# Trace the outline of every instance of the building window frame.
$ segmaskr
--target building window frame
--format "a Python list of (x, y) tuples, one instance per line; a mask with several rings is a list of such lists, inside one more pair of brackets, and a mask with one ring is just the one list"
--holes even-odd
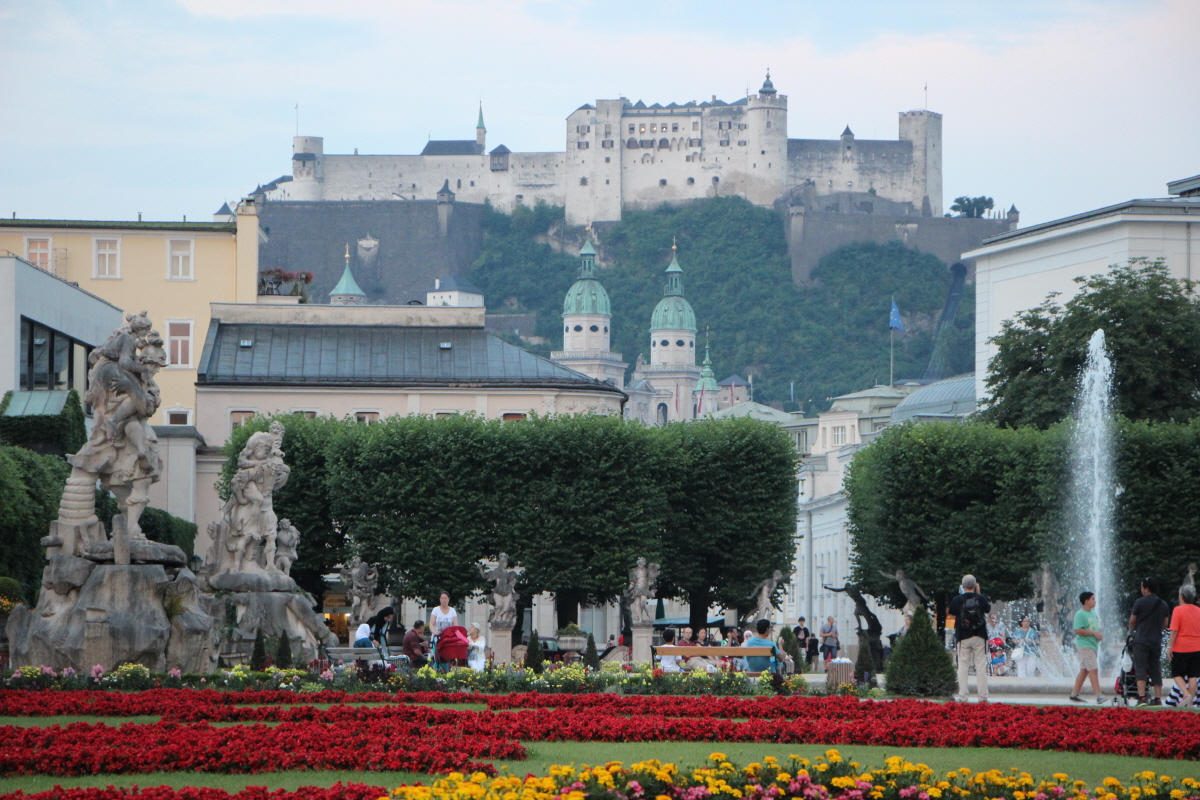
[(832, 431), (831, 435), (832, 445), (836, 447), (843, 446), (849, 443), (847, 436), (847, 425), (837, 425), (835, 426), (831, 426)]
[[(166, 280), (171, 281), (195, 281), (195, 240), (191, 238), (167, 238), (166, 243)], [(176, 271), (176, 256), (186, 259), (186, 273), (182, 270)], [(187, 253), (177, 252), (173, 249), (175, 244), (187, 244)], [(181, 267), (184, 262), (180, 261)]]
[(255, 417), (259, 413), (258, 409), (245, 409), (247, 408), (238, 409), (234, 408), (228, 412), (229, 430), (230, 435), (235, 430), (242, 427)]
[[(194, 350), (195, 332), (196, 328), (194, 319), (164, 319), (163, 324), (166, 332), (165, 341), (168, 357), (168, 364), (166, 369), (195, 369)], [(173, 326), (187, 325), (187, 334), (183, 335), (174, 331)]]
[(379, 424), (382, 420), (382, 412), (376, 409), (374, 410), (355, 410), (350, 415), (357, 423), (370, 425), (373, 424)]
[[(53, 274), (53, 237), (48, 235), (37, 236), (33, 235), (27, 235), (24, 240), (25, 248), (25, 261)], [(45, 242), (45, 250), (34, 251), (31, 246), (31, 242)], [(45, 256), (45, 263), (40, 263), (39, 255)]]
[[(176, 405), (171, 407), (163, 409), (163, 414), (164, 424), (171, 426), (189, 426), (194, 424), (194, 409), (180, 405)], [(175, 418), (182, 415), (184, 421), (176, 421)]]
[[(121, 280), (121, 237), (107, 237), (99, 236), (92, 239), (92, 278), (99, 280)], [(110, 243), (114, 245), (112, 250), (106, 250), (102, 252), (100, 248), (102, 243), (106, 245)], [(101, 272), (102, 255), (105, 269)]]

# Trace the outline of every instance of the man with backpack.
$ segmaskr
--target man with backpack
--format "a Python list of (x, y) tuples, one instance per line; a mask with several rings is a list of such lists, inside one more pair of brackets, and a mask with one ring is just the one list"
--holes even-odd
[[(1138, 698), (1137, 705), (1161, 705), (1162, 680), (1161, 667), (1162, 632), (1167, 626), (1170, 616), (1170, 607), (1157, 595), (1158, 585), (1156, 579), (1147, 577), (1141, 581), (1141, 596), (1133, 606), (1128, 626), (1131, 633), (1131, 655), (1137, 682)], [(1152, 701), (1147, 691), (1147, 681), (1153, 688), (1154, 697)]]
[(953, 598), (949, 607), (949, 615), (955, 617), (955, 629), (957, 644), (959, 700), (965, 702), (969, 695), (968, 675), (971, 664), (975, 664), (978, 692), (981, 702), (987, 702), (989, 697), (987, 677), (987, 616), (991, 609), (990, 601), (983, 595), (974, 575), (965, 575), (962, 580), (962, 593)]

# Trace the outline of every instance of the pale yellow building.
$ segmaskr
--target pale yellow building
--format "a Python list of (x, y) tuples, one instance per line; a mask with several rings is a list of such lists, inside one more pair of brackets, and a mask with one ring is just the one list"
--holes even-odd
[(195, 383), (198, 363), (209, 325), (211, 302), (255, 303), (257, 298), (259, 229), (254, 201), (240, 203), (236, 213), (216, 222), (106, 221), (0, 219), (0, 255), (7, 251), (129, 312), (146, 311), (166, 343), (170, 364), (156, 378), (162, 392), (162, 403), (152, 425), (194, 425), (196, 421)]

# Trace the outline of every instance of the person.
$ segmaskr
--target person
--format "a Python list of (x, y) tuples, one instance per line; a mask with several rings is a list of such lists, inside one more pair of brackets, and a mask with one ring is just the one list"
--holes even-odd
[(607, 643), (607, 647), (611, 649), (612, 648), (618, 646), (616, 634), (610, 634)]
[(961, 584), (962, 592), (952, 599), (947, 613), (955, 618), (955, 630), (957, 645), (959, 701), (966, 702), (969, 696), (969, 671), (971, 664), (975, 666), (978, 693), (981, 702), (988, 702), (989, 694), (987, 675), (987, 616), (991, 609), (991, 604), (973, 575), (968, 574), (963, 577)]
[(1073, 623), (1076, 651), (1079, 659), (1080, 669), (1076, 677), (1072, 693), (1069, 699), (1074, 702), (1085, 702), (1079, 695), (1085, 680), (1089, 679), (1096, 695), (1096, 704), (1103, 704), (1104, 700), (1101, 690), (1098, 668), (1098, 656), (1099, 644), (1103, 637), (1098, 616), (1095, 612), (1096, 598), (1092, 591), (1084, 591), (1078, 596), (1081, 607), (1075, 614)]
[(457, 613), (455, 609), (450, 606), (450, 596), (448, 592), (444, 591), (439, 594), (439, 605), (431, 612), (429, 626), (434, 637), (439, 636), (446, 628), (458, 625)]
[[(659, 660), (660, 666), (664, 673), (678, 673), (684, 671), (680, 657), (675, 655), (662, 655)], [(668, 646), (675, 646), (675, 631), (669, 628), (663, 631), (663, 645)]]
[(989, 616), (989, 634), (991, 638), (1000, 638), (1006, 646), (1010, 637), (1007, 627), (998, 617), (994, 612)]
[[(774, 647), (775, 643), (769, 637), (771, 625), (770, 621), (764, 618), (756, 621), (755, 633), (745, 640), (745, 647)], [(746, 656), (744, 659), (747, 671), (757, 672), (774, 671), (776, 667), (776, 658), (769, 656)]]
[(837, 657), (837, 653), (840, 647), (837, 625), (833, 616), (829, 616), (825, 624), (822, 625), (819, 631), (820, 641), (820, 652), (823, 654), (825, 663), (831, 661)]
[(427, 664), (428, 644), (423, 640), (424, 622), (419, 619), (413, 623), (413, 627), (405, 635), (402, 646), (402, 652), (408, 659), (413, 668), (419, 668)]
[(372, 628), (377, 622), (377, 617), (373, 616), (360, 624), (356, 630), (353, 647), (369, 648), (376, 645), (372, 640)]
[[(1141, 596), (1133, 605), (1128, 625), (1130, 635), (1130, 655), (1133, 661), (1138, 693), (1137, 705), (1161, 705), (1162, 685), (1161, 657), (1162, 645), (1162, 631), (1166, 628), (1170, 615), (1170, 609), (1167, 603), (1158, 596), (1158, 583), (1156, 579), (1148, 577), (1142, 580), (1140, 586)], [(1152, 687), (1154, 698), (1150, 699), (1147, 684)]]
[(486, 640), (481, 634), (479, 626), (475, 623), (471, 623), (468, 627), (468, 666), (477, 671), (484, 671), (486, 664)]
[(682, 631), (682, 634), (678, 642), (680, 646), (686, 646), (693, 645), (695, 640), (694, 641), (693, 629), (689, 626), (685, 626)]
[(395, 616), (393, 607), (387, 606), (375, 616), (375, 622), (371, 628), (371, 637), (373, 645), (385, 651), (386, 657), (387, 636), (392, 620)]
[(802, 616), (798, 618), (798, 623), (793, 629), (793, 633), (798, 640), (805, 646), (807, 645), (807, 641), (811, 634), (809, 630), (806, 626), (806, 618)]
[(1170, 659), (1174, 686), (1164, 705), (1179, 707), (1197, 706), (1197, 682), (1200, 677), (1200, 607), (1196, 606), (1197, 594), (1195, 585), (1186, 584), (1179, 589), (1179, 604), (1171, 614), (1170, 632), (1167, 650), (1167, 654)]
[(707, 628), (701, 628), (696, 631), (695, 642), (696, 646), (709, 646), (713, 643), (708, 639), (708, 632)]
[(1039, 653), (1040, 635), (1039, 631), (1032, 627), (1032, 622), (1028, 616), (1022, 616), (1019, 622), (1018, 628), (1014, 630), (1011, 637), (1015, 644), (1013, 655), (1016, 664), (1018, 677), (1034, 677)]

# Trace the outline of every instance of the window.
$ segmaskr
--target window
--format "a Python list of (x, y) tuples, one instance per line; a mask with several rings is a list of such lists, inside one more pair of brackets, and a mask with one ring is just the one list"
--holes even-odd
[(371, 412), (361, 411), (354, 414), (356, 422), (366, 424), (374, 424), (379, 422), (380, 416), (379, 412)]
[(457, 416), (458, 412), (436, 412), (434, 416), (437, 419), (447, 419), (452, 417)]
[(635, 126), (634, 124), (630, 124), (629, 126), (628, 124), (628, 132), (629, 134), (633, 134), (637, 131), (635, 131)]
[(171, 367), (192, 368), (192, 343), (193, 321), (189, 320), (166, 320), (169, 361)]
[(577, 149), (590, 149), (590, 142), (580, 140), (582, 141), (577, 142)]
[(667, 184), (667, 180), (665, 179), (660, 179), (659, 182), (660, 187), (668, 185)]
[(693, 138), (688, 140), (688, 147), (697, 147), (701, 146), (701, 140), (698, 138)]
[(590, 326), (590, 331), (594, 332), (598, 332), (600, 327), (594, 324)]
[(747, 140), (738, 140), (738, 145), (741, 146), (746, 146), (747, 144)]
[(605, 158), (605, 163), (610, 163), (611, 161), (611, 157), (607, 156)]
[(43, 270), (50, 271), (50, 266), (51, 242), (49, 238), (31, 238), (26, 240), (26, 245), (27, 261)]
[(832, 442), (833, 446), (846, 445), (846, 426), (834, 426), (832, 429)]
[(732, 122), (727, 121), (725, 122), (718, 122), (718, 130), (732, 130)]
[(730, 141), (729, 139), (719, 140), (719, 146), (726, 147), (730, 146)]
[(692, 130), (695, 131), (699, 131), (700, 129), (700, 122), (695, 120), (692, 124)]
[(22, 317), (20, 321), (19, 340), (18, 389), (28, 391), (55, 389), (61, 390), (76, 388), (82, 395), (86, 390), (87, 360), (90, 348), (64, 334)]
[(528, 416), (524, 413), (504, 413), (502, 416), (502, 421), (524, 421)]
[(614, 146), (614, 140), (610, 139), (603, 139), (602, 142), (602, 149), (612, 149)]
[(318, 416), (318, 412), (313, 410), (294, 410), (289, 413), (295, 416), (302, 417), (309, 420), (314, 419)]
[(604, 132), (605, 136), (611, 136), (612, 132), (612, 124), (605, 124), (604, 128)]
[(230, 415), (231, 431), (239, 428), (248, 423), (255, 415), (255, 411), (243, 410), (238, 411), (232, 411)]
[(639, 132), (644, 134), (646, 131), (646, 124), (643, 123), (639, 125)]
[(671, 128), (672, 132), (678, 132), (679, 130), (679, 124), (677, 123), (672, 123), (672, 127)]
[(191, 425), (191, 409), (180, 405), (176, 405), (169, 408), (164, 409), (164, 415), (167, 425), (180, 426)]
[(719, 183), (719, 176), (713, 176), (712, 179), (712, 183), (715, 185)]
[(189, 239), (181, 240), (173, 239), (167, 241), (168, 257), (168, 280), (194, 280), (193, 267), (193, 259), (194, 241)]
[(746, 123), (739, 123), (738, 126), (738, 130), (744, 130), (748, 127)]
[(93, 278), (102, 279), (120, 279), (119, 260), (119, 240), (115, 239), (94, 239), (95, 258)]
[(627, 148), (632, 149), (636, 149), (639, 147), (638, 140), (634, 138), (629, 138), (626, 144)]
[(580, 186), (584, 186), (588, 185), (588, 178), (586, 177), (581, 177), (580, 180)]
[[(689, 177), (688, 179), (687, 177), (687, 185), (694, 185), (695, 181), (693, 177)], [(690, 161), (690, 156), (689, 159)]]

